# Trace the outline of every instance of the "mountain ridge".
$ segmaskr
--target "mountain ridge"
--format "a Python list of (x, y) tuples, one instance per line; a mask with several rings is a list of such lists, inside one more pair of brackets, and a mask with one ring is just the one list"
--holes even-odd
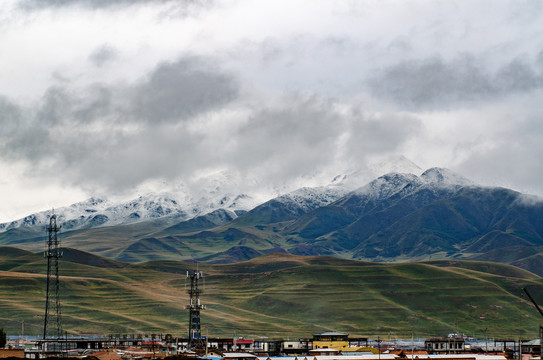
[[(543, 248), (543, 226), (539, 220), (543, 215), (543, 202), (510, 189), (481, 186), (447, 169), (431, 168), (419, 174), (388, 173), (352, 190), (334, 184), (313, 188), (301, 188), (263, 203), (243, 213), (221, 208), (190, 218), (169, 215), (131, 224), (72, 230), (63, 233), (63, 241), (67, 245), (119, 260), (135, 262), (156, 259), (179, 260), (218, 263), (236, 262), (272, 252), (282, 252), (299, 255), (329, 255), (352, 259), (378, 261), (396, 261), (458, 258), (475, 259), (491, 256), (493, 260), (516, 264), (541, 274), (541, 270), (535, 268), (540, 262), (540, 251), (525, 252), (526, 248)], [(15, 245), (24, 249), (37, 250), (39, 234), (28, 227), (0, 232), (0, 245)], [(511, 254), (499, 254), (498, 249), (513, 249)], [(93, 203), (104, 204), (94, 199)]]
[[(283, 196), (295, 195), (307, 189), (324, 189), (330, 194), (349, 191), (367, 182), (368, 178), (372, 178), (394, 170), (401, 170), (405, 172), (420, 172), (420, 168), (403, 156), (393, 156), (379, 161), (375, 161), (363, 170), (346, 170), (320, 185), (310, 187), (306, 185), (298, 186), (277, 185), (265, 190), (265, 195), (255, 195), (252, 190), (244, 189), (243, 183), (255, 181), (244, 175), (226, 170), (203, 175), (186, 183), (182, 182), (175, 185), (170, 191), (154, 190), (129, 200), (114, 202), (98, 196), (94, 196), (68, 206), (37, 212), (18, 219), (0, 223), (0, 233), (16, 228), (25, 227), (46, 226), (50, 215), (55, 212), (59, 221), (63, 223), (66, 230), (73, 230), (106, 226), (131, 224), (156, 218), (172, 216), (176, 220), (183, 220), (204, 215), (219, 209), (231, 211), (239, 215), (269, 200)], [(316, 183), (312, 176), (307, 176), (306, 182)]]

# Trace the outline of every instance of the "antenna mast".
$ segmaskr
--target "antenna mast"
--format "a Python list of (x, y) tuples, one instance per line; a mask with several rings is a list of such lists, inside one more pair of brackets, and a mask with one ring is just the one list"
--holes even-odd
[(190, 280), (190, 288), (187, 292), (190, 297), (190, 304), (184, 307), (189, 311), (189, 324), (188, 343), (187, 347), (190, 349), (203, 348), (205, 347), (205, 340), (202, 336), (201, 331), (200, 314), (200, 310), (205, 310), (206, 306), (200, 303), (200, 294), (204, 292), (198, 288), (198, 281), (203, 278), (203, 272), (197, 271), (190, 275), (187, 270), (187, 276)]
[(50, 218), (49, 225), (47, 228), (48, 233), (47, 248), (44, 255), (47, 259), (47, 275), (46, 298), (43, 333), (43, 340), (50, 339), (61, 340), (63, 335), (60, 302), (59, 260), (62, 255), (60, 248), (60, 242), (57, 235), (61, 227), (57, 225), (57, 218), (54, 213)]

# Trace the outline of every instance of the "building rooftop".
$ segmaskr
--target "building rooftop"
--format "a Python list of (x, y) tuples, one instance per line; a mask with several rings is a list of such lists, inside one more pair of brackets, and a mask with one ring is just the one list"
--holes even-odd
[(228, 353), (224, 353), (223, 358), (224, 359), (228, 359), (247, 358), (252, 358), (256, 359), (257, 357), (257, 356), (250, 353), (235, 352), (232, 352)]
[(314, 336), (347, 336), (349, 335), (345, 333), (330, 331), (332, 332), (325, 332), (312, 335)]
[(332, 353), (338, 353), (339, 351), (339, 350), (331, 348), (317, 348), (319, 349), (315, 349), (309, 350), (309, 352), (310, 354), (318, 352), (321, 353), (327, 352)]

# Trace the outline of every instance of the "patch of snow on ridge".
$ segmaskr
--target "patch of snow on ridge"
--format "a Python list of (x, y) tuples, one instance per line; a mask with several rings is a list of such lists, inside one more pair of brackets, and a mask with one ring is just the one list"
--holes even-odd
[(329, 204), (337, 200), (346, 194), (347, 192), (344, 188), (333, 186), (321, 186), (323, 187), (309, 188), (301, 188), (290, 193), (281, 196), (275, 199), (276, 200), (283, 203), (294, 203), (301, 209), (306, 212)]
[(364, 186), (354, 191), (357, 195), (364, 195), (374, 199), (385, 199), (397, 194), (410, 192), (424, 184), (423, 182), (418, 176), (411, 174), (390, 173), (382, 176), (376, 179)]
[(461, 187), (466, 186), (471, 186), (475, 185), (472, 181), (448, 169), (435, 167), (424, 171), (419, 177), (413, 174), (391, 173), (381, 176), (362, 187), (354, 191), (357, 195), (363, 195), (373, 199), (385, 199), (394, 196), (405, 196), (423, 187), (427, 188), (444, 189)]
[(389, 156), (385, 158), (374, 161), (369, 164), (369, 168), (372, 172), (374, 178), (390, 173), (405, 173), (409, 174), (420, 175), (424, 170), (413, 162), (402, 155), (395, 155), (393, 156)]
[(0, 231), (5, 231), (20, 227), (44, 226), (49, 223), (49, 219), (53, 212), (57, 215), (57, 222), (61, 224), (70, 221), (67, 225), (67, 229), (70, 229), (74, 223), (80, 223), (92, 220), (95, 217), (100, 214), (111, 205), (108, 201), (103, 199), (93, 197), (88, 200), (70, 205), (70, 206), (39, 212), (11, 222), (0, 224)]
[(381, 157), (369, 163), (367, 167), (360, 169), (346, 171), (343, 173), (335, 176), (331, 181), (331, 185), (342, 186), (350, 190), (355, 190), (382, 176), (392, 173), (410, 174), (419, 175), (424, 171), (420, 167), (402, 155), (397, 155), (395, 156)]
[[(205, 214), (221, 208), (227, 209), (233, 212), (240, 210), (249, 211), (254, 205), (254, 200), (248, 195), (221, 194), (220, 192), (211, 192), (208, 198), (202, 197), (195, 201), (183, 194), (148, 194), (129, 201), (114, 203), (98, 198), (91, 198), (85, 201), (65, 207), (54, 209), (58, 221), (65, 230), (69, 230), (134, 223), (146, 220), (171, 216), (186, 219)], [(47, 210), (11, 222), (0, 224), (0, 232), (20, 227), (46, 226), (53, 211)]]
[(217, 225), (221, 225), (233, 220), (238, 216), (233, 212), (228, 210), (222, 209), (218, 209), (202, 216), (206, 218), (206, 219)]
[(425, 170), (420, 177), (422, 179), (427, 183), (430, 183), (442, 185), (455, 185), (466, 186), (475, 185), (472, 181), (446, 168), (441, 168), (436, 167)]

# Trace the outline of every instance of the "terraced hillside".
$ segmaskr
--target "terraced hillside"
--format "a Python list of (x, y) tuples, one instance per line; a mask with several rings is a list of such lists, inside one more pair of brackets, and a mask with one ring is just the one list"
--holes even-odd
[[(325, 330), (337, 330), (360, 335), (393, 334), (411, 336), (412, 331), (416, 336), (456, 332), (482, 337), (484, 328), (488, 336), (498, 337), (522, 334), (527, 337), (535, 336), (541, 319), (529, 301), (521, 296), (521, 287), (526, 285), (536, 299), (543, 299), (543, 281), (539, 276), (508, 265), (487, 262), (441, 261), (410, 263), (371, 263), (328, 257), (304, 257), (282, 254), (272, 254), (245, 262), (223, 265), (199, 265), (205, 273), (205, 293), (201, 299), (208, 307), (201, 317), (209, 336), (263, 336), (282, 337), (307, 336)], [(188, 314), (183, 308), (187, 301), (185, 290), (185, 271), (194, 269), (194, 264), (171, 261), (154, 261), (136, 264), (124, 263), (65, 248), (61, 265), (62, 309), (65, 329), (72, 334), (147, 333), (168, 333), (183, 336), (186, 332)], [(18, 334), (23, 320), (27, 334), (39, 335), (41, 328), (45, 288), (44, 274), (45, 263), (42, 255), (4, 246), (0, 251), (0, 327), (7, 328), (9, 334)]]

